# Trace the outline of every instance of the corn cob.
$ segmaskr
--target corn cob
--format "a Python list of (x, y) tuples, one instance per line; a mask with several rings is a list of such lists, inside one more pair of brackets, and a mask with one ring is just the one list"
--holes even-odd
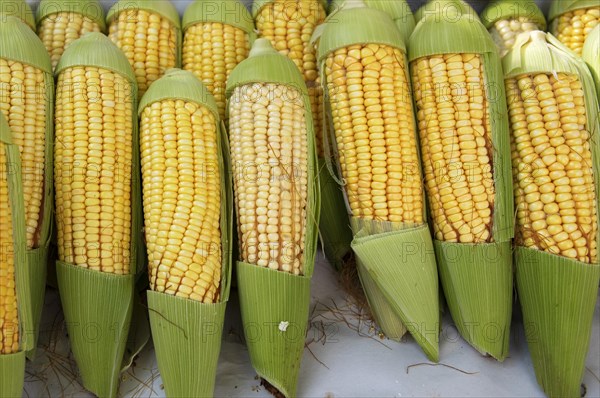
[(110, 39), (124, 52), (134, 70), (136, 76), (140, 98), (149, 86), (169, 69), (180, 66), (180, 48), (181, 36), (179, 15), (169, 0), (154, 0), (120, 0), (112, 6), (107, 15), (107, 21)]
[(53, 0), (43, 0), (39, 5), (37, 10), (38, 30), (38, 34), (51, 57), (53, 70), (55, 68), (66, 47), (72, 42), (88, 32), (101, 32), (105, 30), (104, 16), (104, 12), (98, 0), (89, 2), (67, 0), (60, 2)]
[(225, 91), (227, 78), (238, 63), (247, 58), (249, 51), (254, 28), (252, 18), (244, 5), (238, 1), (222, 0), (211, 5), (217, 4), (218, 10), (206, 7), (206, 3), (202, 1), (196, 1), (187, 8), (183, 18), (183, 26), (184, 34), (182, 54), (183, 69), (191, 71), (201, 80), (215, 97), (221, 119), (225, 119)]
[(585, 41), (588, 35), (600, 22), (600, 6), (597, 1), (591, 0), (554, 0), (549, 13), (550, 27), (550, 32), (560, 41), (578, 55), (581, 55), (582, 49)]
[(326, 15), (322, 0), (263, 0), (254, 2), (252, 11), (255, 21), (258, 37), (268, 39), (276, 50), (290, 58), (298, 67), (303, 76), (308, 88), (315, 130), (318, 157), (323, 157), (323, 145), (321, 141), (321, 129), (323, 110), (322, 90), (319, 80), (316, 62), (316, 48), (309, 42), (316, 27), (324, 21)]
[(221, 276), (221, 234), (219, 225), (221, 177), (218, 165), (217, 134), (217, 120), (211, 110), (194, 102), (178, 99), (165, 99), (146, 105), (141, 113), (140, 124), (141, 150), (146, 239), (149, 257), (150, 283), (153, 290), (208, 303), (218, 301)]
[(31, 30), (35, 32), (36, 28), (35, 18), (30, 6), (29, 5), (26, 0), (13, 0), (9, 1), (4, 1), (0, 2), (0, 15), (4, 17), (5, 16), (12, 16), (16, 17), (26, 24)]
[(130, 255), (132, 210), (131, 197), (133, 118), (134, 107), (131, 94), (132, 86), (126, 77), (109, 69), (95, 66), (74, 66), (62, 69), (58, 76), (55, 117), (56, 134), (55, 157), (56, 212), (57, 216), (59, 259), (64, 262), (104, 272), (126, 275), (130, 273)]

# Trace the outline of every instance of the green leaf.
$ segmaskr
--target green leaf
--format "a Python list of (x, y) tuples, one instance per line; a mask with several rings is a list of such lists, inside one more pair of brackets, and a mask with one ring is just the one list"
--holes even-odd
[(25, 362), (26, 360), (25, 353), (22, 351), (14, 354), (10, 354), (0, 355), (0, 397), (5, 398), (21, 398), (23, 394), (25, 371)]
[(132, 315), (134, 275), (119, 275), (91, 270), (57, 261), (57, 274), (62, 306), (72, 351), (80, 371), (84, 388), (101, 397), (116, 397), (123, 358)]
[(543, 13), (533, 0), (521, 0), (517, 1), (511, 0), (497, 0), (492, 2), (484, 9), (480, 15), (481, 21), (488, 30), (496, 22), (500, 20), (519, 18), (525, 18), (529, 21), (537, 24), (540, 30), (546, 30), (546, 21)]
[(27, 359), (34, 360), (36, 352), (37, 344), (39, 333), (39, 325), (41, 320), (45, 297), (46, 287), (46, 278), (48, 266), (47, 262), (48, 258), (49, 242), (41, 247), (27, 251), (29, 274), (30, 294), (33, 328), (31, 334), (32, 342), (31, 349), (27, 353)]
[(516, 251), (516, 279), (523, 316), (528, 345), (538, 382), (548, 397), (579, 397), (581, 383), (585, 370), (585, 362), (589, 346), (600, 276), (600, 264), (588, 264), (533, 249), (518, 247)]
[(36, 27), (35, 22), (35, 18), (31, 9), (28, 3), (24, 0), (11, 0), (10, 2), (6, 1), (9, 4), (4, 4), (0, 9), (0, 15), (5, 16), (13, 16), (19, 19), (27, 25), (35, 35)]
[(482, 354), (488, 354), (502, 362), (508, 354), (513, 292), (513, 276), (511, 242), (484, 244), (468, 244), (444, 242), (434, 240), (441, 281), (452, 317), (461, 335)]
[(106, 27), (103, 7), (98, 0), (42, 0), (39, 4), (36, 13), (36, 19), (38, 24), (45, 18), (54, 14), (65, 12), (75, 14), (80, 14), (92, 20), (100, 26), (101, 31), (105, 31)]
[(183, 16), (182, 26), (184, 31), (190, 26), (198, 23), (213, 22), (221, 23), (237, 27), (250, 35), (254, 35), (254, 22), (251, 15), (245, 5), (240, 0), (212, 0), (214, 1), (194, 0), (186, 9)]
[(295, 397), (301, 360), (304, 348), (309, 311), (310, 295), (310, 278), (306, 276), (298, 276), (238, 261), (236, 269), (241, 312), (245, 336), (252, 364), (259, 376), (265, 379), (287, 397)]

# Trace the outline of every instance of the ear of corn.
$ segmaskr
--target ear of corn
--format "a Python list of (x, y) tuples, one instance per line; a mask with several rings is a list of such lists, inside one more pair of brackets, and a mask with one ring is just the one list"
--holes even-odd
[(581, 55), (582, 49), (585, 41), (588, 35), (600, 22), (600, 4), (595, 0), (554, 0), (551, 5), (548, 17), (549, 25), (549, 32), (553, 34), (560, 41), (577, 55)]
[(31, 303), (35, 325), (31, 330), (33, 344), (27, 349), (29, 358), (33, 356), (45, 293), (47, 258), (52, 222), (52, 204), (53, 190), (52, 177), (53, 103), (54, 87), (50, 59), (42, 43), (32, 30), (16, 17), (7, 17), (0, 25), (0, 110), (5, 116), (12, 131), (14, 143), (19, 147), (23, 168), (24, 207), (26, 220), (27, 250), (29, 261), (32, 294)]
[(35, 32), (36, 29), (35, 18), (30, 6), (29, 5), (26, 0), (12, 0), (10, 1), (4, 1), (0, 2), (0, 14), (2, 17), (13, 16), (19, 19), (32, 29), (31, 30)]
[(120, 0), (112, 6), (107, 15), (108, 36), (125, 54), (133, 68), (137, 81), (140, 98), (152, 83), (164, 74), (166, 70), (181, 66), (181, 34), (179, 14), (173, 5), (169, 0)]
[(544, 15), (534, 1), (530, 0), (521, 1), (503, 0), (498, 0), (489, 4), (482, 12), (480, 16), (483, 23), (490, 33), (499, 50), (500, 55), (503, 56), (511, 49), (515, 42), (516, 38), (519, 34), (536, 30), (546, 30), (546, 23)]
[(419, 23), (426, 15), (435, 15), (438, 21), (445, 20), (448, 22), (457, 21), (457, 15), (467, 15), (472, 19), (479, 19), (476, 11), (464, 0), (429, 0), (414, 13), (415, 23)]
[(417, 26), (409, 44), (409, 55), (419, 128), (422, 158), (441, 280), (451, 313), (461, 335), (480, 352), (488, 354), (502, 361), (508, 352), (512, 297), (511, 239), (513, 235), (513, 200), (511, 186), (509, 135), (503, 86), (495, 83), (502, 80), (502, 69), (495, 45), (480, 22), (467, 15), (446, 14), (443, 18), (434, 14), (425, 17)]
[(597, 96), (600, 102), (600, 25), (594, 28), (589, 34), (584, 44), (582, 52), (582, 58), (587, 64), (594, 79), (596, 86), (596, 90)]
[[(168, 396), (209, 396), (213, 394), (225, 307), (229, 294), (230, 264), (231, 201), (229, 175), (223, 158), (218, 107), (211, 93), (191, 72), (172, 69), (154, 83), (142, 99), (139, 109), (140, 121), (141, 162), (143, 183), (146, 240), (148, 249), (150, 286), (149, 305), (153, 336), (159, 367)], [(211, 325), (209, 329), (202, 325)]]
[(367, 6), (384, 12), (392, 18), (400, 31), (404, 42), (407, 42), (415, 26), (415, 22), (413, 14), (409, 5), (405, 0), (397, 0), (393, 1), (383, 0), (332, 0), (329, 6), (329, 14), (339, 11), (345, 4), (350, 4), (354, 3), (358, 4), (363, 2)]
[[(60, 59), (57, 69), (55, 168), (56, 203), (59, 255), (57, 266), (58, 283), (72, 349), (82, 376), (84, 387), (100, 396), (115, 396), (132, 311), (134, 278), (141, 247), (138, 237), (141, 233), (141, 215), (139, 179), (137, 173), (139, 166), (136, 107), (137, 89), (134, 73), (126, 57), (110, 40), (100, 33), (88, 33), (71, 44)], [(98, 338), (91, 341), (81, 329), (82, 325), (98, 325)]]
[(1, 111), (0, 113), (0, 396), (20, 396), (24, 385), (25, 367), (25, 353), (33, 341), (28, 332), (32, 326), (31, 297), (26, 250), (25, 217), (23, 201), (22, 173), (18, 146), (14, 144), (11, 130)]
[[(535, 336), (528, 341), (537, 380), (548, 396), (579, 396), (590, 339), (600, 277), (598, 216), (600, 212), (598, 198), (600, 183), (600, 151), (598, 105), (591, 76), (584, 62), (575, 56), (552, 35), (536, 31), (519, 37), (514, 49), (503, 59), (507, 97), (510, 115), (514, 189), (517, 207), (516, 264), (516, 279), (527, 336)], [(539, 218), (540, 210), (544, 216)]]
[(310, 296), (310, 280), (314, 270), (320, 202), (312, 119), (308, 94), (303, 77), (294, 63), (286, 57), (278, 54), (267, 39), (257, 39), (247, 60), (241, 62), (232, 72), (227, 85), (230, 148), (233, 173), (239, 249), (239, 257), (236, 268), (242, 318), (245, 325), (268, 325), (264, 331), (270, 338), (247, 340), (252, 363), (258, 374), (286, 396), (295, 396), (307, 325)]
[(55, 68), (62, 54), (67, 46), (72, 42), (88, 32), (101, 32), (105, 31), (104, 13), (103, 9), (98, 0), (86, 1), (88, 0), (62, 0), (58, 1), (54, 0), (42, 0), (39, 5), (36, 14), (38, 29), (38, 34), (51, 57), (52, 67)]
[(239, 62), (247, 58), (251, 43), (254, 39), (254, 26), (251, 15), (241, 1), (221, 0), (216, 2), (195, 1), (186, 10), (183, 17), (183, 26), (184, 34), (182, 55), (183, 69), (191, 71), (201, 80), (215, 97), (221, 119), (225, 119), (225, 93), (227, 77)]
[[(405, 324), (430, 359), (437, 360), (439, 354), (436, 329), (439, 321), (437, 273), (431, 238), (425, 220), (424, 196), (405, 46), (400, 32), (389, 17), (379, 10), (357, 6), (337, 12), (326, 25), (319, 43), (318, 57), (328, 105), (331, 109), (332, 133), (348, 206), (354, 235), (352, 247), (357, 256), (359, 269), (371, 308), (380, 322), (380, 326)], [(401, 330), (383, 330), (389, 336), (401, 336)], [(386, 299), (392, 313), (379, 304), (382, 298)], [(402, 268), (396, 266), (401, 251)]]

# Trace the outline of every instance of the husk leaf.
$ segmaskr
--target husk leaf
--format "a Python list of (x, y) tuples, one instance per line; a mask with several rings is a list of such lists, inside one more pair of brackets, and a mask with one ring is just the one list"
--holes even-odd
[(584, 44), (582, 51), (582, 58), (587, 64), (595, 82), (597, 96), (600, 102), (600, 25), (594, 28), (589, 34)]
[(544, 30), (546, 29), (546, 21), (543, 13), (533, 0), (522, 0), (518, 1), (510, 0), (497, 0), (492, 2), (481, 12), (480, 17), (481, 21), (487, 29), (491, 28), (496, 21), (515, 18), (525, 18), (529, 21), (537, 24), (539, 29)]
[(5, 398), (21, 398), (23, 395), (26, 359), (25, 352), (21, 351), (13, 354), (0, 355), (0, 397)]
[(187, 8), (184, 13), (182, 23), (182, 27), (184, 31), (190, 26), (198, 23), (213, 22), (222, 23), (236, 27), (254, 37), (254, 22), (252, 16), (244, 4), (238, 0), (218, 0), (216, 1), (194, 0)]
[(460, 0), (430, 0), (420, 7), (414, 14), (415, 23), (417, 24), (425, 17), (429, 15), (435, 15), (439, 20), (444, 19), (448, 14), (453, 20), (456, 13), (457, 13), (469, 16), (471, 20), (478, 20), (479, 18), (476, 12), (466, 1)]
[(58, 13), (64, 12), (82, 15), (89, 18), (100, 26), (101, 31), (105, 31), (106, 28), (104, 10), (102, 6), (98, 0), (42, 0), (39, 4), (36, 13), (36, 18), (38, 25), (43, 19)]
[(600, 276), (600, 265), (583, 263), (537, 250), (517, 246), (516, 253), (516, 280), (523, 316), (528, 345), (538, 382), (548, 397), (579, 397), (581, 393), (580, 388), (585, 370), (585, 362), (588, 351)]
[(144, 10), (149, 12), (158, 14), (168, 20), (180, 31), (181, 23), (178, 11), (172, 3), (168, 0), (119, 0), (110, 8), (106, 16), (106, 22), (108, 26), (121, 12), (136, 10)]
[(512, 250), (510, 241), (487, 244), (467, 244), (444, 242), (434, 240), (441, 281), (452, 317), (461, 335), (476, 349), (484, 355), (488, 354), (501, 362), (507, 357), (509, 346), (510, 323), (512, 311), (513, 289)]
[[(409, 57), (411, 61), (432, 55), (454, 53), (474, 53), (480, 55), (484, 66), (484, 78), (491, 118), (493, 157), (493, 171), (495, 192), (492, 231), (493, 243), (473, 245), (435, 241), (436, 253), (442, 282), (451, 314), (462, 336), (480, 352), (489, 354), (501, 361), (507, 356), (512, 306), (512, 256), (510, 250), (510, 242), (514, 234), (512, 179), (509, 133), (506, 102), (501, 64), (494, 44), (483, 25), (467, 16), (459, 16), (453, 23), (449, 19), (438, 19), (435, 14), (429, 14), (417, 25), (409, 46)], [(484, 334), (492, 327), (499, 332), (499, 336), (492, 338)], [(486, 299), (482, 301), (480, 292), (486, 292)], [(481, 262), (484, 258), (487, 264)]]
[(196, 103), (209, 109), (214, 115), (218, 133), (217, 142), (221, 180), (221, 207), (220, 228), (222, 232), (222, 266), (219, 301), (215, 303), (204, 303), (148, 290), (148, 303), (153, 339), (162, 378), (168, 396), (213, 396), (226, 305), (229, 297), (231, 274), (232, 191), (229, 152), (224, 132), (219, 121), (219, 114), (213, 97), (205, 86), (190, 72), (177, 69), (171, 69), (151, 86), (142, 99), (139, 110), (140, 115), (145, 108), (155, 102), (170, 99), (181, 99)]
[(32, 314), (32, 322), (31, 327), (28, 331), (32, 340), (26, 349), (28, 358), (33, 359), (37, 342), (38, 330), (45, 294), (47, 258), (53, 220), (53, 193), (54, 189), (52, 164), (53, 152), (54, 83), (50, 58), (43, 44), (33, 31), (18, 18), (7, 16), (0, 26), (0, 58), (15, 61), (35, 67), (44, 73), (44, 85), (38, 89), (46, 102), (45, 111), (46, 121), (45, 138), (44, 191), (38, 246), (27, 250), (28, 262), (28, 273), (30, 293), (29, 297)]
[(28, 3), (24, 0), (12, 0), (8, 1), (3, 1), (0, 5), (0, 14), (2, 17), (13, 16), (19, 19), (23, 22), (35, 33), (36, 28), (35, 19), (34, 15)]
[(550, 9), (548, 13), (548, 20), (551, 24), (554, 19), (563, 14), (576, 10), (581, 9), (585, 9), (594, 7), (598, 7), (598, 0), (553, 0), (551, 4)]
[[(309, 99), (305, 83), (295, 64), (287, 57), (276, 52), (267, 39), (256, 39), (248, 58), (240, 63), (232, 72), (227, 83), (227, 95), (229, 101), (241, 101), (245, 99), (231, 97), (234, 88), (259, 82), (281, 84), (286, 86), (299, 93), (304, 104), (307, 128), (308, 160), (308, 198), (306, 208), (307, 218), (304, 254), (303, 275), (293, 275), (287, 272), (277, 271), (238, 261), (236, 269), (242, 319), (251, 361), (257, 373), (287, 397), (295, 396), (308, 320), (308, 312), (310, 300), (310, 280), (313, 274), (318, 236), (318, 228), (320, 212), (320, 190), (313, 121)], [(279, 330), (281, 322), (289, 322), (287, 331)], [(257, 331), (262, 334), (257, 339), (253, 334)]]

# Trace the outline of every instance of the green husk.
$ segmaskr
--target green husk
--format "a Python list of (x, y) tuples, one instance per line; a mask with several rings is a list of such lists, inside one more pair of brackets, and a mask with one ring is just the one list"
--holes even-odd
[(0, 26), (0, 58), (15, 61), (33, 66), (44, 73), (44, 86), (39, 90), (46, 100), (45, 158), (44, 171), (44, 189), (41, 219), (39, 228), (38, 247), (27, 250), (28, 262), (30, 269), (29, 276), (31, 289), (31, 300), (33, 321), (31, 331), (33, 342), (27, 350), (27, 358), (34, 359), (37, 342), (38, 330), (45, 294), (47, 259), (53, 221), (53, 201), (54, 191), (52, 163), (53, 153), (54, 82), (50, 58), (43, 44), (33, 31), (26, 26), (20, 19), (8, 16)]
[(178, 11), (172, 3), (168, 0), (118, 0), (109, 10), (106, 16), (106, 25), (110, 26), (110, 25), (117, 17), (121, 12), (129, 12), (137, 10), (143, 10), (157, 14), (171, 22), (176, 30), (176, 36), (177, 40), (176, 45), (176, 63), (175, 67), (180, 67), (182, 54), (181, 55), (182, 37), (181, 22)]
[(20, 351), (12, 354), (0, 354), (0, 397), (21, 397), (24, 383), (26, 351), (32, 348), (35, 341), (31, 333), (34, 329), (31, 299), (31, 292), (28, 262), (26, 250), (25, 216), (22, 181), (21, 177), (22, 173), (20, 160), (19, 149), (12, 141), (12, 134), (5, 118), (0, 111), (0, 143), (6, 153), (6, 165), (0, 165), (3, 174), (0, 178), (6, 178), (8, 183), (13, 231), (13, 247), (15, 270), (15, 276), (20, 342)]
[[(92, 270), (79, 266), (57, 261), (57, 273), (58, 285), (72, 350), (81, 373), (84, 387), (99, 396), (116, 397), (122, 363), (132, 316), (135, 275), (143, 263), (141, 187), (139, 176), (139, 153), (137, 123), (137, 115), (133, 114), (132, 159), (132, 189), (131, 193), (132, 215), (132, 227), (130, 275), (120, 275)], [(55, 73), (59, 75), (65, 69), (78, 66), (93, 66), (108, 69), (125, 77), (131, 84), (130, 102), (137, 106), (137, 85), (133, 71), (125, 55), (105, 36), (100, 33), (89, 33), (74, 42), (68, 47), (58, 63)]]
[[(364, 220), (350, 217), (354, 237), (351, 246), (356, 255), (359, 275), (374, 317), (385, 335), (398, 341), (408, 329), (431, 360), (438, 361), (439, 300), (437, 272), (430, 232), (426, 224), (420, 225), (408, 225), (385, 222)], [(327, 89), (327, 77), (324, 72), (326, 56), (337, 49), (360, 43), (378, 43), (397, 48), (406, 54), (406, 49), (401, 33), (387, 14), (374, 8), (366, 8), (357, 1), (352, 7), (343, 8), (328, 18), (319, 43), (318, 52), (318, 61), (321, 67), (321, 78), (327, 104), (330, 95)], [(415, 253), (408, 252), (408, 244)], [(332, 166), (328, 164), (331, 173)], [(420, 297), (415, 302), (414, 297)]]
[[(320, 209), (320, 191), (313, 121), (307, 89), (302, 77), (293, 61), (277, 52), (267, 39), (257, 39), (252, 48), (249, 58), (241, 62), (233, 71), (228, 79), (226, 92), (229, 102), (243, 99), (231, 97), (235, 88), (259, 82), (281, 84), (296, 90), (302, 97), (306, 114), (308, 154), (308, 198), (306, 206), (307, 217), (303, 267), (304, 275), (294, 275), (237, 261), (236, 269), (242, 319), (251, 361), (257, 373), (287, 397), (295, 396), (300, 366), (308, 322), (308, 315), (310, 300), (310, 280), (313, 274), (317, 244)], [(289, 322), (289, 327), (286, 332), (279, 327), (285, 329), (283, 322)], [(261, 334), (256, 338), (256, 332)]]
[[(466, 15), (449, 15), (441, 20), (435, 13), (427, 16), (417, 25), (409, 46), (409, 58), (411, 62), (419, 58), (438, 54), (459, 53), (474, 53), (480, 55), (484, 66), (484, 75), (491, 118), (494, 180), (495, 191), (492, 232), (493, 244), (467, 244), (435, 241), (436, 251), (442, 282), (452, 316), (463, 337), (480, 352), (488, 354), (501, 361), (507, 356), (512, 306), (512, 257), (508, 248), (514, 231), (511, 161), (507, 112), (504, 84), (493, 82), (503, 82), (502, 68), (495, 45), (482, 24)], [(493, 325), (504, 334), (498, 339), (490, 339), (481, 333), (469, 331), (470, 325), (482, 325), (484, 333), (486, 325)], [(484, 302), (476, 292), (486, 291), (487, 298)], [(490, 266), (498, 279), (487, 276), (489, 271)], [(451, 256), (455, 253), (461, 253), (460, 262)], [(481, 259), (488, 259), (487, 264), (481, 263)]]
[(221, 180), (221, 211), (220, 226), (222, 233), (222, 272), (221, 289), (219, 301), (215, 303), (205, 303), (148, 290), (148, 303), (153, 339), (162, 378), (168, 396), (195, 397), (213, 395), (225, 313), (230, 291), (231, 269), (232, 197), (229, 153), (225, 136), (220, 124), (218, 109), (213, 97), (205, 86), (190, 72), (177, 69), (171, 69), (151, 86), (140, 103), (139, 114), (152, 103), (168, 99), (182, 99), (204, 106), (213, 113), (219, 133), (217, 143), (219, 153)]
[(392, 1), (386, 0), (332, 0), (329, 6), (329, 13), (332, 14), (340, 10), (346, 3), (359, 3), (364, 1), (364, 4), (369, 7), (382, 11), (389, 15), (394, 21), (402, 34), (403, 41), (407, 42), (415, 26), (415, 22), (413, 14), (408, 3), (404, 0), (396, 0)]
[(533, 0), (522, 0), (518, 1), (510, 0), (497, 0), (492, 2), (484, 9), (480, 15), (481, 21), (487, 29), (491, 28), (496, 21), (515, 18), (526, 18), (530, 21), (537, 24), (539, 29), (544, 30), (546, 29), (546, 20), (543, 13)]
[(599, 102), (600, 100), (600, 25), (594, 28), (589, 34), (584, 44), (582, 51), (582, 58), (587, 64), (596, 84), (596, 91)]
[(466, 1), (460, 0), (430, 0), (423, 5), (414, 13), (415, 23), (418, 24), (426, 15), (435, 15), (438, 21), (445, 19), (449, 22), (456, 21), (457, 19), (457, 14), (468, 15), (473, 20), (478, 20), (479, 18), (476, 12)]
[(102, 6), (98, 0), (42, 0), (39, 4), (36, 13), (36, 19), (38, 24), (44, 19), (55, 14), (62, 12), (66, 12), (76, 14), (80, 14), (91, 19), (99, 25), (101, 30), (105, 31), (106, 28), (104, 12)]
[(581, 9), (585, 9), (593, 7), (598, 7), (598, 0), (553, 0), (551, 4), (550, 9), (548, 13), (548, 20), (550, 24), (558, 17), (563, 14), (576, 10)]
[[(600, 275), (600, 263), (589, 264), (538, 250), (518, 246), (515, 253), (517, 286), (522, 308), (529, 349), (538, 382), (549, 397), (579, 396), (590, 337)], [(592, 165), (597, 198), (600, 185), (600, 124), (598, 114), (598, 101), (594, 91), (593, 80), (585, 63), (552, 35), (537, 31), (519, 37), (513, 49), (503, 59), (506, 79), (525, 74), (548, 73), (566, 73), (578, 76), (583, 86), (588, 130), (591, 136)], [(596, 214), (600, 214), (600, 201), (596, 202)], [(600, 232), (598, 232), (596, 245), (600, 245)]]
[(182, 23), (182, 27), (184, 31), (190, 26), (198, 23), (211, 22), (221, 23), (237, 27), (250, 35), (253, 42), (255, 36), (254, 29), (254, 24), (252, 16), (244, 4), (238, 0), (220, 0), (214, 1), (194, 0), (187, 8), (184, 13)]
[(12, 0), (10, 1), (4, 1), (0, 3), (0, 15), (3, 17), (9, 16), (13, 16), (19, 18), (23, 22), (29, 26), (34, 33), (36, 29), (35, 18), (30, 6), (25, 0)]
[(319, 231), (322, 241), (322, 248), (329, 262), (339, 271), (344, 264), (346, 257), (350, 254), (351, 250), (350, 244), (352, 240), (352, 234), (342, 190), (338, 183), (332, 178), (328, 170), (324, 159), (318, 159), (320, 189), (321, 191), (321, 214), (319, 226)]

